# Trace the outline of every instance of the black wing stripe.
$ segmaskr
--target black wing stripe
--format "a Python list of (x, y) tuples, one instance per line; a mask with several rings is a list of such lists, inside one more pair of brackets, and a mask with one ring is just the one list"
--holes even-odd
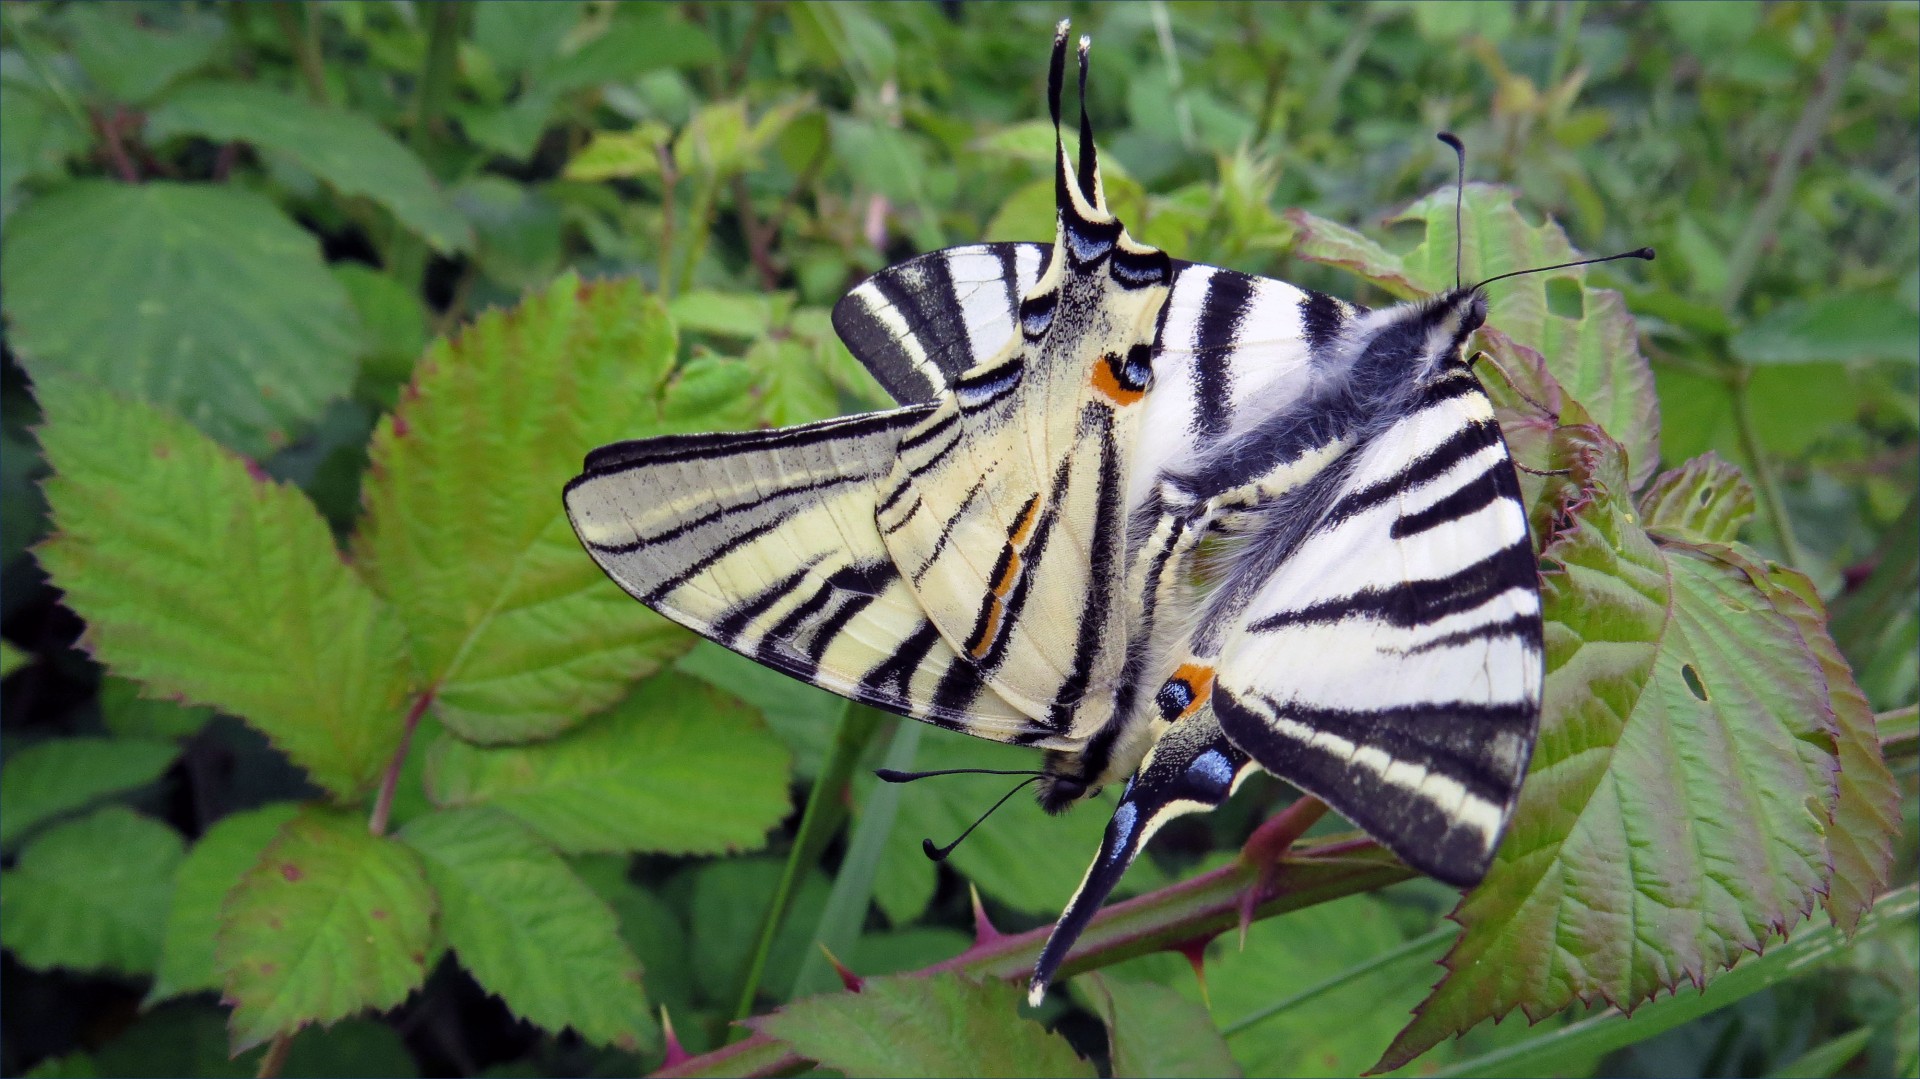
[(752, 432), (662, 436), (612, 444), (592, 451), (585, 459), (584, 475), (573, 480), (569, 487), (600, 476), (639, 467), (712, 459), (779, 448), (803, 447), (897, 430), (906, 430), (923, 421), (935, 406), (926, 406), (828, 420), (795, 427)]
[(1460, 462), (1500, 442), (1501, 438), (1497, 423), (1490, 419), (1466, 424), (1431, 450), (1412, 461), (1399, 473), (1346, 495), (1329, 513), (1329, 519), (1339, 520), (1371, 509), (1401, 493), (1432, 481)]
[(1534, 587), (1537, 573), (1530, 542), (1523, 536), (1518, 542), (1443, 578), (1407, 581), (1393, 588), (1365, 590), (1254, 620), (1247, 625), (1250, 632), (1266, 632), (1290, 626), (1331, 623), (1358, 617), (1375, 617), (1401, 628), (1414, 628), (1456, 613), (1474, 610), (1514, 587)]
[(1459, 520), (1509, 495), (1500, 473), (1512, 471), (1505, 460), (1496, 462), (1488, 469), (1424, 509), (1398, 517), (1389, 532), (1395, 540), (1409, 538)]
[(1206, 440), (1216, 438), (1227, 430), (1231, 419), (1232, 360), (1242, 327), (1252, 303), (1255, 279), (1238, 273), (1216, 272), (1210, 277), (1196, 328), (1194, 347), (1194, 378), (1196, 395), (1194, 425), (1195, 433)]
[(755, 595), (725, 611), (713, 624), (712, 636), (715, 641), (729, 647), (735, 647), (741, 634), (777, 603), (798, 588), (806, 580), (815, 562), (810, 562), (795, 572), (775, 582)]
[(1118, 575), (1107, 570), (1120, 558), (1115, 541), (1121, 538), (1120, 516), (1125, 485), (1120, 469), (1118, 450), (1112, 430), (1112, 412), (1103, 408), (1099, 410), (1101, 462), (1096, 497), (1096, 514), (1089, 557), (1091, 566), (1090, 585), (1080, 613), (1077, 639), (1069, 671), (1049, 708), (1049, 724), (1059, 730), (1070, 727), (1074, 710), (1088, 688), (1095, 657), (1104, 642), (1108, 627), (1102, 615), (1109, 609), (1111, 580)]

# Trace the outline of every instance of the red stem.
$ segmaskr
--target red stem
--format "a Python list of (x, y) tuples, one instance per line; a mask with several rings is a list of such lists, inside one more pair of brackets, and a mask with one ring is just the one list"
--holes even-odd
[(434, 697), (434, 688), (429, 688), (416, 699), (405, 717), (401, 739), (383, 775), (380, 788), (369, 821), (369, 830), (375, 835), (384, 835), (390, 822), (392, 807), (401, 771), (410, 748), (411, 740), (422, 716)]

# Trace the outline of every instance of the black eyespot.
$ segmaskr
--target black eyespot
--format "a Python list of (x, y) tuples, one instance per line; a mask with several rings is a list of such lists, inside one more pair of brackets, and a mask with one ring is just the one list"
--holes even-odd
[(1150, 347), (1144, 344), (1136, 344), (1128, 352), (1125, 360), (1116, 373), (1118, 381), (1126, 388), (1143, 392), (1151, 386), (1153, 378), (1152, 355)]
[(1122, 249), (1114, 252), (1111, 264), (1111, 276), (1125, 288), (1134, 289), (1169, 283), (1172, 275), (1171, 260), (1164, 252), (1157, 250), (1142, 252), (1132, 252)]
[(1036, 296), (1030, 297), (1022, 301), (1020, 307), (1020, 321), (1023, 334), (1029, 339), (1037, 339), (1044, 336), (1052, 321), (1058, 300), (1058, 292), (1049, 292)]
[(1177, 719), (1194, 700), (1194, 692), (1192, 686), (1183, 678), (1174, 678), (1166, 682), (1156, 696), (1155, 701), (1162, 718), (1170, 722)]

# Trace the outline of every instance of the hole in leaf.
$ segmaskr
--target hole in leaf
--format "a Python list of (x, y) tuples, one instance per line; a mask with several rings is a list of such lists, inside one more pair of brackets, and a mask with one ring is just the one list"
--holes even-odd
[(1700, 491), (1698, 497), (1698, 501), (1701, 506), (1706, 506), (1709, 502), (1713, 493), (1712, 489), (1708, 487), (1703, 487)]
[(1548, 280), (1544, 286), (1549, 311), (1556, 316), (1577, 320), (1584, 318), (1584, 305), (1583, 288), (1577, 281), (1563, 277), (1556, 277)]
[(1699, 700), (1705, 702), (1710, 700), (1708, 693), (1696, 669), (1690, 664), (1683, 664), (1681, 671), (1683, 679), (1691, 693)]

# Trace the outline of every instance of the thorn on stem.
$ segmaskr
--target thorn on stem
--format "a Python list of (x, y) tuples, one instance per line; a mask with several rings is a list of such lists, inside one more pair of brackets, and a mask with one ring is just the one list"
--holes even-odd
[(992, 924), (984, 907), (977, 889), (970, 882), (969, 886), (975, 933), (974, 947), (983, 947), (1002, 939), (1007, 935)]
[(671, 1021), (667, 1008), (663, 1005), (660, 1010), (665, 1046), (665, 1059), (661, 1065), (662, 1069), (672, 1068), (690, 1059), (691, 1055), (686, 1050), (678, 1038)]
[(864, 986), (864, 979), (850, 970), (828, 949), (824, 943), (820, 943), (819, 947), (837, 974), (844, 988), (848, 991), (856, 994), (861, 992)]

